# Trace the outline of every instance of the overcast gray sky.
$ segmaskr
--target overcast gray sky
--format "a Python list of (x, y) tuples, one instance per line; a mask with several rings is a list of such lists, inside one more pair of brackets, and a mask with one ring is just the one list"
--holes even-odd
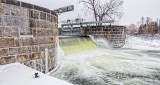
[[(118, 23), (122, 25), (127, 25), (132, 23), (136, 24), (139, 19), (140, 21), (140, 19), (142, 16), (147, 17), (151, 17), (154, 21), (156, 18), (160, 18), (160, 0), (124, 0), (124, 4), (123, 6), (124, 10), (124, 14), (120, 22)], [(34, 4), (45, 7), (51, 9), (55, 9), (61, 7), (63, 7), (69, 5), (75, 5), (75, 11), (66, 13), (59, 15), (59, 21), (70, 19), (74, 19), (78, 17), (78, 16), (86, 19), (86, 21), (93, 20), (93, 17), (90, 15), (86, 15), (84, 10), (83, 5), (79, 4), (78, 1), (79, 0), (20, 0), (22, 1)]]

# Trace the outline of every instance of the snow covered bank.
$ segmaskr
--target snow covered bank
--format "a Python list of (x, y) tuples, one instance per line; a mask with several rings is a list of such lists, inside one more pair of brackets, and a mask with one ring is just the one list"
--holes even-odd
[(160, 50), (160, 35), (157, 35), (153, 36), (127, 36), (125, 46), (123, 48), (139, 49), (142, 50)]
[[(3, 65), (5, 66), (0, 66), (0, 85), (73, 85), (71, 84), (66, 82), (55, 78), (53, 77), (51, 77), (40, 72), (38, 72), (37, 71), (30, 68), (24, 65), (17, 63), (13, 63), (15, 64)], [(34, 78), (34, 75), (36, 72), (38, 73), (40, 77), (38, 78)]]

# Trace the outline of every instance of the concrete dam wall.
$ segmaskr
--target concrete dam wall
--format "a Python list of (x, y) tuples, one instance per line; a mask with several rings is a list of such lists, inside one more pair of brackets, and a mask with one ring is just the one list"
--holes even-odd
[(0, 5), (0, 65), (8, 64), (10, 63), (19, 62), (42, 72), (44, 72), (46, 68), (45, 65), (45, 52), (44, 54), (46, 47), (48, 50), (48, 71), (52, 70), (54, 68), (55, 58), (55, 49), (57, 44), (56, 41), (56, 36), (58, 36), (58, 16), (52, 11), (48, 9), (34, 5), (27, 3), (14, 0), (1, 0)]

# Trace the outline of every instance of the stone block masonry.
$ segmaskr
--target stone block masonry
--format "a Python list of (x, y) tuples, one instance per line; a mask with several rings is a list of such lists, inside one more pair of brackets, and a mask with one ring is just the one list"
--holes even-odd
[(49, 50), (49, 61), (48, 65), (49, 71), (53, 69), (55, 65), (55, 50), (57, 43), (55, 42), (56, 37), (58, 33), (58, 16), (52, 11), (42, 7), (19, 1), (13, 0), (0, 0), (0, 65), (8, 64), (10, 63), (19, 62), (42, 72), (46, 71), (45, 70), (45, 63), (44, 52), (46, 48)]
[(88, 26), (84, 28), (84, 34), (87, 35), (92, 35), (96, 38), (102, 37), (100, 38), (106, 38), (110, 44), (112, 46), (110, 47), (116, 48), (120, 48), (124, 46), (126, 37), (126, 27), (122, 26), (114, 25), (110, 26), (112, 25), (107, 25), (103, 26)]

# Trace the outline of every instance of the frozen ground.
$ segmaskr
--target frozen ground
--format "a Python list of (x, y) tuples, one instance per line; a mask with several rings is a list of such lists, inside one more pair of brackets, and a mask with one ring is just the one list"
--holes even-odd
[(38, 72), (40, 77), (36, 79), (35, 77), (34, 79), (34, 73), (37, 72), (37, 71), (23, 65), (18, 63), (13, 63), (15, 64), (3, 65), (5, 66), (0, 66), (0, 85), (73, 85), (71, 84), (70, 84), (64, 81), (57, 79), (53, 77), (51, 77), (47, 75), (45, 75), (40, 72)]
[(130, 36), (128, 35), (126, 39), (126, 43), (124, 47), (123, 48), (140, 49), (138, 50), (160, 50), (160, 35), (156, 35), (152, 36), (150, 35), (142, 36), (138, 35), (140, 36)]

